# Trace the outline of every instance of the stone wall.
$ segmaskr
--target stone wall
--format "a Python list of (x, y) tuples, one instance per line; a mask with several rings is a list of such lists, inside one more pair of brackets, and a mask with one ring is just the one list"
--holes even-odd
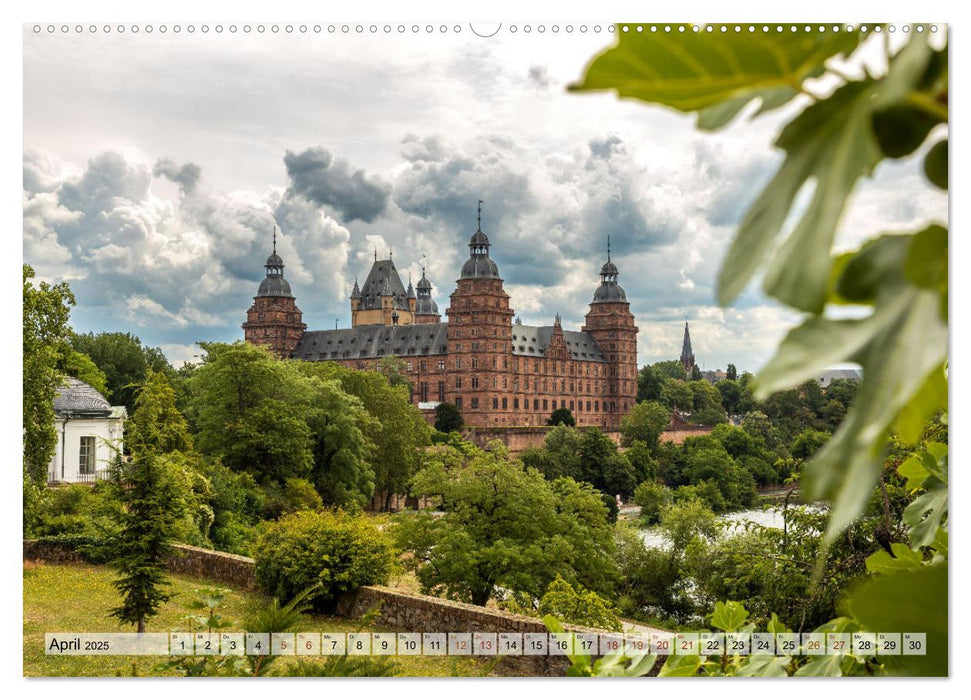
[[(405, 632), (547, 632), (541, 620), (498, 610), (422, 595), (404, 592), (382, 586), (366, 586), (340, 599), (337, 611), (338, 616), (357, 618), (379, 605), (374, 623), (379, 627)], [(251, 558), (184, 545), (176, 545), (177, 554), (169, 559), (167, 568), (170, 572), (208, 579), (238, 590), (256, 590), (255, 565)], [(518, 657), (505, 657), (498, 661), (494, 672), (501, 675), (546, 676), (564, 676), (569, 663), (565, 657), (522, 656)], [(23, 540), (23, 557), (25, 561), (39, 560), (51, 563), (85, 563), (79, 555), (64, 545), (44, 543), (33, 540)], [(603, 630), (567, 625), (569, 631), (601, 634)]]
[(233, 589), (253, 591), (257, 590), (255, 574), (255, 561), (251, 558), (233, 554), (203, 549), (186, 545), (175, 545), (176, 553), (168, 559), (167, 569), (173, 573), (209, 579), (224, 584)]

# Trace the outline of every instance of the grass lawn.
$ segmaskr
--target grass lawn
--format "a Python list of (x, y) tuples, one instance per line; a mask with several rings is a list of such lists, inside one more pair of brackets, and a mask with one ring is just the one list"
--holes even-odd
[[(121, 628), (114, 618), (109, 617), (109, 610), (119, 604), (119, 597), (111, 582), (117, 574), (109, 567), (89, 565), (63, 565), (24, 563), (24, 598), (23, 647), (25, 676), (128, 676), (181, 675), (175, 670), (156, 672), (152, 670), (156, 664), (170, 660), (170, 657), (70, 656), (46, 656), (44, 648), (44, 635), (48, 632), (104, 632), (135, 631), (130, 627)], [(191, 631), (183, 617), (191, 612), (186, 606), (197, 597), (196, 588), (223, 587), (211, 581), (170, 575), (172, 599), (162, 606), (159, 615), (149, 621), (147, 632)], [(397, 676), (474, 676), (489, 673), (486, 663), (470, 658), (414, 657), (393, 657)], [(250, 612), (268, 603), (268, 598), (259, 594), (235, 591), (227, 595), (221, 611), (225, 619), (235, 623), (225, 631), (243, 631), (242, 622)], [(342, 618), (316, 616), (308, 619), (307, 630), (342, 632), (357, 631), (359, 626), (355, 621)], [(278, 673), (297, 660), (285, 656), (273, 664)], [(372, 631), (388, 631), (376, 626)]]

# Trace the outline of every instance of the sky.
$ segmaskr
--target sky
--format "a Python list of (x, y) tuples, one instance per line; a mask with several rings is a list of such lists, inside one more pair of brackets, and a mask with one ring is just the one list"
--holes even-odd
[[(163, 350), (176, 366), (197, 356), (196, 342), (241, 340), (241, 324), (262, 277), (274, 227), (279, 227), (278, 250), (309, 330), (349, 326), (349, 290), (366, 276), (375, 253), (392, 256), (406, 284), (425, 268), (443, 312), (476, 227), (476, 201), (483, 200), (482, 225), (514, 309), (526, 324), (550, 325), (559, 312), (566, 328), (580, 328), (598, 282), (608, 240), (639, 329), (638, 360), (642, 364), (678, 357), (687, 319), (697, 363), (704, 368), (759, 369), (798, 316), (762, 295), (755, 282), (729, 308), (718, 307), (713, 289), (721, 259), (743, 214), (783, 159), (771, 142), (805, 102), (751, 119), (752, 108), (720, 133), (699, 132), (692, 116), (606, 94), (568, 93), (592, 57), (613, 43), (605, 22), (584, 32), (504, 26), (491, 39), (475, 36), (467, 23), (445, 31), (367, 31), (305, 32), (238, 32), (175, 33), (170, 22), (168, 32), (51, 34), (24, 29), (23, 257), (44, 280), (69, 282), (78, 302), (70, 320), (77, 332), (126, 331)], [(858, 188), (840, 228), (839, 246), (852, 246), (883, 231), (912, 231), (926, 221), (947, 221), (947, 197), (926, 184), (920, 170), (924, 148), (914, 158), (884, 163)], [(878, 52), (867, 49), (844, 69), (879, 68)]]

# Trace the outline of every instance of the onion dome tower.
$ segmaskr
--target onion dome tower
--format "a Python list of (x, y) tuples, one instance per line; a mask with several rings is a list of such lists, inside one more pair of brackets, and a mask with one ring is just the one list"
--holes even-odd
[(426, 276), (425, 269), (422, 267), (422, 276), (417, 285), (417, 295), (415, 311), (415, 323), (439, 323), (441, 319), (437, 304), (431, 296), (432, 290), (432, 285)]
[(637, 359), (636, 340), (638, 330), (624, 290), (618, 283), (619, 271), (610, 254), (610, 243), (608, 237), (607, 260), (603, 265), (600, 272), (601, 283), (595, 292), (582, 330), (590, 333), (608, 361), (608, 395), (604, 398), (609, 407), (604, 425), (609, 429), (617, 429), (621, 419), (636, 402)]
[(276, 251), (276, 230), (274, 226), (273, 239), (273, 249), (265, 264), (266, 276), (260, 284), (252, 306), (247, 313), (247, 320), (242, 325), (245, 341), (268, 346), (277, 356), (289, 359), (307, 327), (302, 321), (302, 313), (296, 305), (290, 284), (285, 279), (283, 261)]
[(447, 331), (448, 361), (446, 386), (464, 388), (454, 394), (454, 402), (472, 426), (492, 422), (491, 416), (503, 397), (501, 381), (512, 349), (512, 321), (514, 314), (496, 264), (489, 256), (490, 241), (482, 229), (482, 201), (479, 200), (476, 230), (469, 242), (470, 257), (463, 266), (447, 311)]

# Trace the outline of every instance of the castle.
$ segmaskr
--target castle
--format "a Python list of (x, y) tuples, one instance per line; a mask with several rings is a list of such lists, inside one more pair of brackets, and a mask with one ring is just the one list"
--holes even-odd
[(380, 260), (376, 256), (362, 288), (355, 282), (350, 298), (352, 328), (308, 332), (275, 246), (266, 263), (266, 275), (242, 326), (246, 341), (269, 346), (279, 357), (316, 361), (333, 361), (354, 369), (375, 369), (383, 358), (398, 357), (412, 386), (412, 401), (428, 412), (440, 402), (450, 402), (460, 410), (467, 425), (478, 427), (545, 425), (556, 408), (569, 408), (579, 426), (597, 426), (605, 430), (617, 430), (621, 419), (634, 406), (637, 388), (637, 328), (609, 250), (581, 330), (564, 330), (558, 313), (552, 326), (528, 326), (516, 319), (497, 266), (490, 256), (490, 241), (481, 228), (481, 213), (478, 228), (469, 241), (469, 258), (462, 267), (443, 322), (431, 294), (433, 286), (423, 273), (416, 288), (404, 286), (391, 258)]

